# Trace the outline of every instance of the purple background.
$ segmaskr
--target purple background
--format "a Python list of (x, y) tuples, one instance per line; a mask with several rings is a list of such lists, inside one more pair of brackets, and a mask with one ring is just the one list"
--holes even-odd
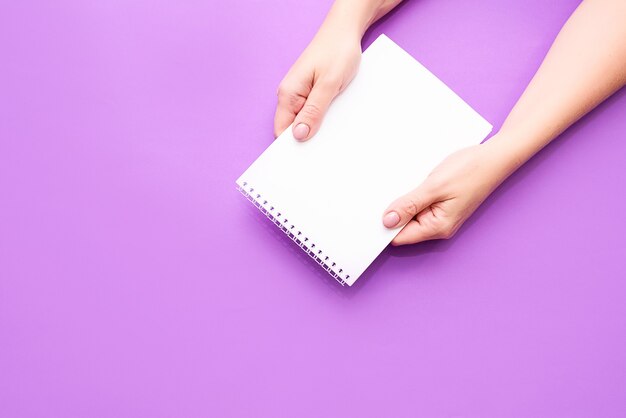
[[(452, 240), (386, 250), (353, 288), (340, 288), (235, 191), (234, 179), (271, 143), (276, 86), (320, 24), (331, 0), (153, 1), (5, 1), (0, 8), (0, 406), (1, 417), (418, 417), (622, 417), (626, 415), (626, 212), (624, 156), (626, 152), (626, 91), (621, 91), (533, 159), (498, 190)], [(405, 4), (366, 35), (365, 46), (383, 31), (415, 56), (496, 126), (500, 125), (578, 1), (415, 0)]]

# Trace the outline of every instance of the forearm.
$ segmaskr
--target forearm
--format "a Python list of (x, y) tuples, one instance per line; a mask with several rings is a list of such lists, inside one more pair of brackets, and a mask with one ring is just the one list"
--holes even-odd
[(505, 121), (498, 135), (488, 142), (506, 160), (505, 174), (509, 174), (526, 161), (576, 121), (616, 91), (626, 84), (626, 2), (622, 0), (586, 0), (574, 12), (559, 34), (539, 69)]
[(352, 35), (360, 39), (368, 28), (375, 22), (399, 4), (403, 0), (336, 0), (330, 10), (320, 30), (330, 28), (343, 31), (347, 34)]

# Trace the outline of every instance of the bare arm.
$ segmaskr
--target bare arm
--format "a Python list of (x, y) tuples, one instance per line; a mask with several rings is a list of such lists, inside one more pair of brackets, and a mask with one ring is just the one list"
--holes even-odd
[(392, 203), (383, 215), (383, 223), (390, 228), (406, 225), (393, 241), (395, 245), (409, 244), (432, 239), (450, 238), (495, 188), (520, 166), (581, 117), (626, 84), (626, 0), (585, 0), (572, 15), (562, 29), (534, 77), (508, 116), (500, 131), (484, 144), (468, 148), (450, 156), (416, 189)]
[(371, 25), (390, 11), (403, 0), (336, 0), (329, 12), (323, 25), (339, 25), (350, 31), (360, 39)]
[(576, 121), (626, 84), (626, 0), (586, 0), (575, 11), (560, 32), (539, 69), (501, 128), (502, 135), (497, 138), (508, 138), (503, 145), (519, 165), (527, 160)]

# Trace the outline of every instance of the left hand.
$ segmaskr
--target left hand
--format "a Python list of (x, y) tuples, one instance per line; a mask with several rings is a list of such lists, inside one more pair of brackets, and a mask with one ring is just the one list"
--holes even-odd
[(403, 230), (392, 240), (392, 246), (412, 244), (428, 240), (451, 238), (480, 205), (491, 193), (519, 164), (508, 163), (500, 143), (495, 137), (486, 143), (463, 149), (451, 155), (432, 171), (425, 181), (414, 190), (394, 201), (384, 213), (383, 223), (388, 229), (404, 225)]

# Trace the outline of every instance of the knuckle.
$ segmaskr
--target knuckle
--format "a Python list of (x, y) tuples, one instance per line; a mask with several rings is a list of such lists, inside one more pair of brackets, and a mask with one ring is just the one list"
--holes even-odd
[(300, 113), (303, 117), (314, 120), (318, 119), (322, 116), (322, 112), (321, 108), (317, 105), (313, 103), (306, 103), (304, 107), (302, 109)]
[(278, 93), (278, 101), (280, 105), (292, 110), (295, 111), (300, 107), (305, 99), (299, 95), (294, 91), (288, 90), (290, 91), (284, 90), (286, 91)]
[(414, 216), (418, 214), (420, 210), (420, 201), (418, 197), (408, 195), (403, 198), (401, 204), (401, 210), (405, 212), (407, 215)]
[(444, 239), (449, 239), (453, 237), (455, 233), (456, 229), (453, 224), (447, 224), (442, 227), (441, 232), (441, 238)]
[(409, 196), (406, 201), (406, 205), (405, 208), (408, 213), (414, 216), (418, 214), (420, 207), (418, 199), (414, 197)]
[(291, 98), (295, 96), (297, 96), (296, 91), (296, 89), (294, 88), (289, 84), (283, 81), (284, 82), (281, 82), (277, 90), (277, 95), (280, 99)]
[(284, 81), (282, 81), (279, 85), (276, 92), (277, 96), (282, 97), (280, 96), (284, 96), (288, 94), (289, 89)]

